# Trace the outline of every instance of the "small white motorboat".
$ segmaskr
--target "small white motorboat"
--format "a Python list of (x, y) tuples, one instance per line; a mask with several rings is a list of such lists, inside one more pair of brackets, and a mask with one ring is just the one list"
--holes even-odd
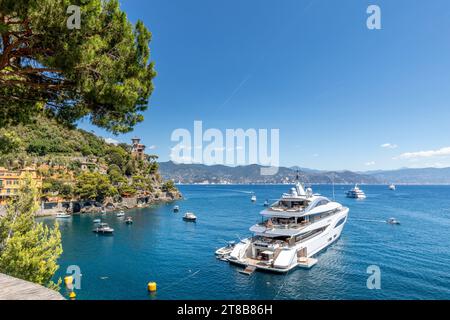
[(94, 224), (98, 224), (101, 223), (101, 219), (94, 219), (93, 222)]
[(264, 207), (269, 207), (269, 201), (267, 200), (265, 200), (264, 205)]
[(389, 190), (394, 191), (396, 190), (396, 186), (393, 184), (392, 183), (389, 187)]
[(198, 219), (197, 218), (193, 213), (189, 212), (188, 212), (183, 216), (183, 220), (187, 221), (194, 222)]
[(110, 227), (109, 226), (107, 223), (100, 223), (94, 230), (93, 228), (93, 232), (101, 234), (112, 234), (114, 231), (114, 229)]
[(227, 246), (220, 248), (215, 252), (216, 257), (220, 259), (220, 258), (224, 258), (230, 255), (234, 248), (236, 244), (234, 241), (229, 241), (227, 244)]
[(59, 212), (56, 214), (56, 218), (61, 219), (67, 219), (71, 217), (71, 215), (67, 213), (63, 212)]
[(123, 210), (119, 212), (115, 215), (118, 217), (122, 217), (126, 215), (125, 214)]
[(388, 224), (395, 225), (400, 225), (400, 222), (394, 218), (390, 218), (386, 221)]
[(125, 221), (126, 224), (133, 224), (133, 222), (132, 217), (127, 217)]
[(174, 213), (179, 212), (179, 206), (177, 205), (176, 204), (173, 208), (173, 212), (176, 212)]
[(251, 202), (256, 202), (257, 200), (257, 199), (256, 195), (252, 195), (251, 200)]

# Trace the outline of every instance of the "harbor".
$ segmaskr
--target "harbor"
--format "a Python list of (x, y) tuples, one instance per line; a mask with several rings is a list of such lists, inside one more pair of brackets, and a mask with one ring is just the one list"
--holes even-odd
[[(449, 186), (401, 186), (394, 193), (385, 186), (360, 186), (368, 197), (360, 201), (346, 197), (346, 192), (351, 186), (335, 186), (336, 201), (350, 208), (348, 220), (339, 239), (316, 256), (317, 262), (311, 269), (298, 267), (285, 274), (266, 272), (252, 272), (248, 275), (239, 273), (246, 267), (225, 263), (216, 258), (215, 251), (231, 241), (237, 242), (250, 236), (249, 227), (260, 222), (265, 199), (275, 202), (280, 195), (286, 191), (286, 185), (273, 186), (180, 186), (185, 200), (127, 211), (126, 215), (133, 217), (133, 225), (127, 225), (122, 218), (110, 213), (103, 215), (90, 214), (74, 216), (70, 219), (60, 221), (64, 251), (59, 261), (60, 268), (54, 278), (65, 278), (67, 268), (72, 265), (79, 266), (82, 274), (81, 289), (76, 291), (78, 300), (91, 299), (276, 299), (433, 299), (450, 297), (450, 283), (445, 276), (450, 256), (447, 244), (439, 239), (450, 238), (448, 221), (450, 201), (443, 196), (450, 191)], [(367, 267), (376, 264), (382, 271), (382, 290), (367, 290)], [(100, 219), (114, 229), (112, 237), (92, 233), (94, 219)], [(332, 199), (333, 187), (325, 186), (313, 186), (314, 191)], [(196, 223), (187, 222), (182, 219), (185, 212), (194, 212), (198, 219)], [(155, 293), (148, 293), (147, 284), (153, 281), (159, 286)], [(394, 216), (402, 225), (389, 225), (386, 220)], [(254, 192), (259, 200), (253, 203), (249, 200)], [(53, 223), (54, 217), (40, 218), (49, 223)], [(62, 287), (61, 294), (68, 298), (66, 289)], [(179, 212), (174, 212), (174, 205), (179, 205)], [(429, 203), (440, 203), (430, 208)], [(433, 267), (428, 264), (432, 259)]]

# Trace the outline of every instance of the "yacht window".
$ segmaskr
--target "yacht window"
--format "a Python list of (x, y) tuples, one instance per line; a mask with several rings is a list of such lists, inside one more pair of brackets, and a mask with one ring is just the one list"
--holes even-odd
[(345, 217), (340, 220), (339, 221), (335, 226), (335, 228), (336, 228), (344, 223), (346, 219), (346, 217)]
[(319, 201), (316, 205), (316, 207), (328, 204), (329, 202), (329, 201), (324, 199), (324, 200)]

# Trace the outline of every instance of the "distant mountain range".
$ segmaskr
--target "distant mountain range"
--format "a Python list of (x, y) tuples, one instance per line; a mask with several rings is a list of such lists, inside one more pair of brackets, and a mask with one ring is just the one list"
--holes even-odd
[(450, 184), (450, 168), (424, 168), (416, 169), (404, 168), (406, 169), (401, 169), (389, 171), (376, 171), (367, 173), (374, 177), (382, 183), (409, 184)]
[(400, 184), (450, 184), (450, 168), (398, 169), (400, 170), (384, 171), (358, 172), (346, 171), (324, 171), (298, 167), (280, 167), (276, 175), (268, 176), (260, 175), (261, 165), (253, 165), (230, 167), (231, 166), (217, 165), (209, 166), (201, 164), (176, 164), (170, 161), (167, 162), (160, 162), (160, 171), (164, 179), (171, 179), (177, 182), (187, 184), (193, 183), (226, 184), (258, 184), (271, 183), (275, 184), (284, 183), (289, 183), (295, 181), (298, 169), (301, 181), (313, 184), (329, 184), (333, 183), (340, 184), (387, 184), (391, 183)]

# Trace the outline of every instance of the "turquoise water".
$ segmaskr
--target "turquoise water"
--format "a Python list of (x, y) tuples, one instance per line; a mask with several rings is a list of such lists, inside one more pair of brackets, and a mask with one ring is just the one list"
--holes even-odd
[[(81, 289), (76, 291), (78, 299), (450, 299), (450, 186), (399, 186), (396, 192), (389, 191), (386, 186), (363, 186), (368, 198), (364, 200), (346, 199), (343, 193), (350, 187), (336, 186), (336, 200), (350, 207), (350, 215), (341, 237), (336, 243), (320, 254), (318, 264), (310, 270), (295, 270), (286, 275), (257, 272), (250, 277), (238, 273), (239, 268), (215, 259), (213, 252), (227, 241), (250, 235), (248, 229), (250, 225), (260, 220), (259, 212), (265, 199), (275, 199), (288, 190), (289, 186), (180, 186), (186, 200), (176, 202), (181, 208), (180, 213), (172, 213), (174, 203), (129, 211), (126, 215), (134, 216), (134, 224), (129, 226), (113, 215), (104, 218), (115, 230), (114, 236), (100, 236), (92, 233), (94, 215), (75, 216), (70, 220), (61, 222), (64, 252), (60, 260), (61, 267), (57, 275), (63, 277), (68, 265), (79, 265), (82, 273)], [(381, 268), (381, 290), (369, 290), (365, 284), (369, 275), (365, 272), (370, 264)], [(198, 217), (198, 223), (183, 222), (182, 216), (185, 211), (194, 211)], [(332, 197), (332, 186), (314, 186), (314, 191)], [(147, 294), (146, 285), (150, 280), (158, 283), (158, 292), (153, 295)], [(403, 223), (399, 226), (388, 225), (384, 221), (394, 216)], [(258, 198), (256, 205), (250, 202), (250, 192), (255, 192)], [(54, 218), (44, 218), (50, 224)]]

